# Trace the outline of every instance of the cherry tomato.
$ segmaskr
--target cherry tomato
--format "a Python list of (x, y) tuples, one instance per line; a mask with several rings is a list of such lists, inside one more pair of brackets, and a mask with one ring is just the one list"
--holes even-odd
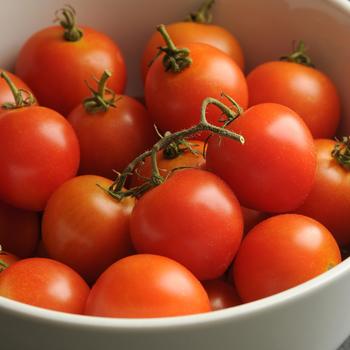
[(272, 217), (262, 222), (253, 228), (244, 239), (236, 257), (233, 270), (235, 285), (240, 296), (244, 302), (248, 302), (269, 296), (278, 293), (302, 283), (326, 271), (341, 262), (340, 251), (331, 233), (322, 225), (313, 219), (298, 214), (285, 214)]
[(214, 279), (223, 274), (231, 262), (237, 251), (242, 237), (243, 224), (240, 206), (235, 196), (225, 183), (215, 175), (203, 170), (195, 169), (189, 169), (176, 172), (163, 183), (144, 194), (137, 203), (132, 213), (130, 229), (132, 240), (137, 251), (141, 253), (159, 254), (173, 259), (179, 262), (189, 269), (199, 280)]
[(76, 132), (80, 143), (81, 160), (79, 173), (100, 175), (109, 178), (115, 178), (115, 170), (121, 172), (137, 156), (153, 145), (156, 139), (155, 131), (152, 123), (144, 106), (133, 98), (126, 96), (117, 96), (116, 107), (111, 107), (107, 110), (92, 114), (86, 111), (83, 105), (80, 105), (69, 114), (68, 119)]
[[(181, 44), (186, 46), (192, 43), (203, 43), (214, 47), (222, 51), (232, 58), (237, 64), (242, 71), (244, 68), (244, 58), (242, 49), (236, 38), (228, 31), (221, 26), (191, 22), (178, 22), (167, 25), (167, 31), (176, 45), (181, 43)], [(154, 32), (146, 45), (142, 56), (141, 65), (141, 70), (143, 79), (145, 82), (150, 62), (154, 59), (160, 46), (164, 46), (164, 41), (158, 32)]]
[(79, 314), (83, 313), (85, 305), (89, 292), (89, 288), (84, 280), (73, 270), (60, 262), (49, 259), (41, 258), (29, 258), (17, 262), (5, 269), (0, 275), (0, 296), (28, 304), (44, 308), (65, 312)]
[[(183, 145), (173, 146), (164, 150), (159, 151), (157, 154), (157, 163), (160, 173), (163, 177), (167, 177), (174, 170), (178, 168), (198, 168), (203, 169), (205, 166), (205, 159), (203, 155), (205, 145), (203, 141), (193, 140), (186, 141), (190, 144), (191, 149)], [(138, 167), (132, 178), (131, 187), (141, 185), (144, 181), (145, 178), (150, 178), (152, 171), (151, 158), (146, 158), (144, 163)]]
[(40, 221), (38, 213), (15, 208), (6, 204), (7, 203), (0, 202), (0, 244), (5, 250), (23, 258), (31, 256), (36, 248), (39, 237), (40, 229)]
[(2, 250), (2, 246), (0, 246), (0, 273), (7, 268), (19, 260), (20, 259), (16, 256), (12, 254)]
[(289, 108), (277, 104), (267, 103), (251, 107), (241, 116), (228, 126), (228, 130), (234, 131), (244, 136), (246, 141), (244, 145), (227, 138), (212, 137), (209, 141), (207, 153), (207, 168), (213, 171), (225, 180), (230, 186), (243, 206), (263, 212), (286, 212), (296, 209), (305, 199), (311, 190), (316, 168), (316, 157), (312, 135), (305, 124), (299, 116)]
[[(155, 60), (148, 72), (145, 87), (145, 98), (147, 107), (152, 118), (155, 124), (161, 132), (169, 131), (173, 132), (190, 127), (198, 123), (203, 100), (209, 96), (221, 100), (225, 99), (221, 95), (223, 92), (232, 97), (243, 108), (247, 108), (248, 98), (247, 87), (244, 75), (238, 66), (228, 55), (217, 49), (206, 44), (194, 43), (186, 45), (190, 52), (189, 56), (192, 60), (192, 63), (181, 71), (176, 73), (169, 68), (164, 67), (164, 57), (162, 56)], [(207, 118), (209, 122), (219, 126), (220, 115), (215, 106), (209, 106), (207, 113)], [(202, 133), (200, 139), (207, 138), (206, 134)]]
[(203, 284), (203, 285), (208, 295), (210, 302), (212, 310), (219, 310), (235, 306), (242, 304), (242, 303), (234, 287), (225, 281), (218, 279), (206, 281)]
[[(82, 101), (89, 91), (84, 81), (91, 81), (91, 76), (100, 77), (104, 70), (108, 69), (113, 73), (113, 77), (110, 81), (110, 87), (117, 93), (123, 93), (126, 80), (126, 70), (124, 60), (118, 46), (106, 35), (88, 27), (74, 28), (75, 15), (71, 8), (64, 8), (61, 12), (65, 11), (71, 20), (65, 23), (71, 30), (65, 30), (60, 26), (54, 26), (43, 29), (31, 36), (21, 49), (16, 62), (15, 72), (20, 77), (32, 88), (41, 105), (49, 107), (59, 112), (65, 116)], [(79, 38), (79, 29), (83, 35)], [(69, 38), (70, 34), (74, 37)]]
[(18, 208), (38, 211), (43, 210), (49, 197), (58, 186), (76, 174), (79, 163), (79, 144), (73, 128), (60, 114), (48, 108), (36, 106), (29, 106), (5, 111), (1, 114), (0, 123), (0, 138), (1, 142), (0, 163), (0, 199)]
[(331, 80), (324, 74), (314, 68), (292, 62), (278, 61), (265, 63), (257, 67), (247, 76), (247, 80), (249, 93), (249, 105), (251, 106), (262, 103), (269, 102), (278, 103), (287, 106), (299, 114), (311, 131), (314, 138), (329, 138), (334, 136), (340, 119), (340, 100), (335, 86)]
[(98, 176), (86, 175), (74, 178), (64, 183), (51, 197), (44, 212), (42, 226), (42, 234), (44, 245), (50, 257), (66, 264), (74, 269), (89, 282), (94, 282), (101, 273), (116, 260), (128, 255), (131, 248), (131, 243), (129, 233), (129, 218), (134, 205), (134, 198), (127, 198), (119, 202), (106, 193), (100, 186), (106, 189), (111, 185), (113, 181)]
[(317, 220), (327, 227), (340, 245), (346, 245), (350, 243), (350, 175), (349, 169), (339, 163), (336, 159), (332, 157), (332, 152), (336, 144), (336, 141), (325, 139), (315, 140), (318, 163), (314, 185), (310, 194), (300, 208), (298, 208), (297, 212), (311, 217)]
[(177, 262), (162, 256), (142, 254), (127, 257), (118, 261), (108, 268), (99, 278), (91, 290), (87, 303), (85, 313), (89, 315), (109, 317), (142, 318), (174, 316), (207, 312), (211, 310), (207, 294), (200, 283), (187, 269)]

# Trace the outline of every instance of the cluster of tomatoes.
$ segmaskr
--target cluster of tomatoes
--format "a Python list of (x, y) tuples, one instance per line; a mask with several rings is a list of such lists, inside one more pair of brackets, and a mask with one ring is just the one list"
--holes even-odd
[(72, 313), (113, 317), (158, 317), (200, 313), (253, 301), (293, 287), (330, 269), (341, 261), (340, 247), (349, 244), (350, 187), (349, 183), (350, 143), (348, 139), (333, 140), (340, 118), (339, 98), (335, 86), (325, 74), (314, 68), (301, 42), (294, 52), (278, 61), (263, 63), (244, 76), (244, 58), (238, 41), (224, 28), (209, 24), (212, 0), (205, 2), (198, 12), (191, 14), (188, 21), (159, 26), (148, 42), (142, 58), (142, 76), (144, 80), (145, 105), (131, 97), (122, 95), (126, 82), (126, 70), (123, 57), (117, 45), (106, 35), (90, 28), (77, 26), (74, 9), (68, 6), (57, 12), (58, 25), (38, 31), (22, 47), (15, 63), (15, 74), (1, 71), (0, 93), (0, 243), (4, 251), (0, 254), (0, 296), (37, 306)]

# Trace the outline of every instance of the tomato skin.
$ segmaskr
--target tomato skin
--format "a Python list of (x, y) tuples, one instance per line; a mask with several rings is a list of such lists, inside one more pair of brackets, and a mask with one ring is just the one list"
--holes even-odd
[(0, 154), (0, 199), (15, 207), (36, 211), (43, 210), (49, 197), (56, 188), (62, 183), (75, 175), (79, 164), (79, 144), (74, 131), (70, 124), (59, 113), (44, 107), (33, 106), (10, 110), (1, 114), (0, 121), (0, 136), (2, 152)]
[(39, 239), (40, 227), (40, 221), (38, 213), (20, 209), (7, 205), (6, 203), (0, 202), (0, 244), (4, 250), (23, 258), (31, 256), (35, 250)]
[(211, 307), (213, 311), (227, 308), (235, 306), (242, 304), (242, 303), (234, 287), (230, 284), (224, 281), (219, 279), (212, 280), (206, 281), (203, 284), (203, 285), (208, 295), (210, 301)]
[(243, 227), (241, 209), (235, 196), (225, 183), (213, 174), (200, 169), (189, 169), (176, 172), (161, 185), (145, 193), (136, 204), (131, 217), (130, 228), (131, 237), (135, 248), (140, 253), (159, 254), (173, 259), (184, 265), (200, 280), (214, 279), (222, 275), (228, 267), (237, 251), (241, 240)]
[[(244, 67), (244, 58), (242, 49), (236, 38), (229, 32), (221, 26), (191, 22), (177, 22), (166, 26), (167, 31), (175, 44), (182, 43), (182, 45), (187, 45), (191, 43), (203, 43), (214, 47), (224, 52), (232, 58), (243, 71)], [(148, 65), (156, 55), (159, 47), (164, 46), (164, 40), (158, 31), (153, 33), (146, 45), (142, 56), (141, 65), (141, 71), (144, 82), (149, 68)]]
[(267, 102), (279, 103), (290, 108), (300, 115), (310, 129), (314, 138), (330, 138), (334, 136), (340, 119), (340, 99), (335, 86), (331, 80), (323, 73), (313, 68), (303, 65), (291, 62), (279, 61), (263, 63), (248, 74), (247, 79), (249, 94), (249, 106)]
[(15, 72), (20, 77), (31, 87), (40, 104), (52, 108), (65, 116), (83, 100), (89, 92), (85, 80), (92, 82), (92, 77), (100, 77), (105, 69), (110, 70), (113, 74), (109, 81), (109, 87), (117, 93), (123, 93), (126, 80), (126, 70), (124, 60), (118, 47), (109, 37), (88, 27), (81, 27), (84, 36), (78, 41), (74, 42), (66, 41), (63, 37), (63, 28), (59, 26), (54, 26), (43, 29), (31, 36), (22, 48), (16, 62)]
[(85, 313), (89, 315), (109, 317), (142, 318), (174, 316), (193, 314), (211, 311), (207, 294), (198, 280), (184, 267), (175, 261), (162, 256), (146, 254), (140, 254), (127, 257), (118, 261), (108, 268), (99, 278), (91, 290), (87, 303)]
[(314, 185), (309, 195), (301, 206), (297, 210), (298, 213), (311, 217), (318, 221), (327, 227), (336, 239), (339, 245), (346, 245), (350, 243), (350, 234), (349, 230), (350, 224), (350, 220), (349, 216), (350, 210), (350, 172), (339, 164), (332, 156), (331, 154), (336, 144), (335, 140), (323, 139), (319, 139), (315, 141), (318, 163)]
[[(198, 124), (200, 117), (201, 106), (204, 99), (210, 96), (223, 101), (226, 99), (220, 95), (223, 92), (230, 96), (243, 108), (247, 108), (248, 98), (247, 85), (243, 74), (237, 65), (228, 55), (213, 47), (203, 44), (193, 43), (185, 46), (191, 51), (190, 56), (194, 62), (180, 73), (166, 72), (162, 62), (162, 56), (157, 59), (151, 66), (147, 75), (145, 86), (145, 95), (146, 105), (155, 124), (162, 132), (169, 131), (174, 132)], [(209, 106), (207, 110), (207, 117), (208, 121), (219, 126), (220, 111), (214, 106)], [(199, 139), (203, 139), (207, 136), (204, 132)], [(196, 134), (195, 138), (199, 138)]]
[(117, 260), (128, 255), (131, 248), (131, 243), (129, 233), (129, 218), (134, 205), (134, 198), (127, 198), (121, 202), (114, 199), (98, 186), (97, 184), (107, 189), (112, 184), (111, 180), (98, 176), (86, 175), (74, 178), (64, 183), (50, 198), (44, 212), (42, 224), (42, 236), (44, 245), (50, 257), (66, 264), (74, 269), (90, 283), (95, 281), (98, 276), (110, 265)]
[(237, 291), (244, 302), (248, 302), (269, 296), (278, 293), (302, 283), (324, 272), (341, 262), (341, 258), (339, 248), (331, 233), (322, 225), (318, 222), (305, 216), (294, 214), (285, 214), (272, 217), (262, 222), (253, 228), (244, 239), (242, 243), (234, 263), (233, 274)]
[(243, 216), (244, 224), (244, 233), (247, 233), (255, 226), (260, 222), (267, 218), (269, 215), (266, 213), (247, 208), (241, 206)]
[(60, 262), (49, 259), (41, 258), (28, 258), (17, 262), (4, 270), (0, 275), (0, 296), (4, 297), (35, 306), (60, 311), (82, 315), (89, 292), (89, 288), (85, 281), (73, 270)]
[(296, 209), (305, 199), (311, 190), (316, 168), (316, 158), (314, 144), (312, 136), (302, 119), (293, 111), (282, 105), (266, 103), (251, 107), (241, 116), (228, 126), (228, 130), (234, 131), (244, 136), (246, 141), (244, 145), (227, 138), (212, 137), (209, 141), (207, 153), (207, 168), (213, 171), (225, 180), (230, 186), (243, 206), (263, 212), (281, 213)]
[[(164, 155), (163, 149), (157, 153), (157, 162), (160, 173), (163, 177), (167, 177), (174, 169), (185, 167), (194, 168), (205, 169), (205, 159), (203, 155), (205, 145), (203, 141), (195, 140), (188, 140), (191, 145), (192, 150), (198, 153), (195, 154), (188, 149), (186, 149), (180, 154), (176, 157), (171, 159), (167, 159)], [(137, 167), (137, 171), (133, 175), (131, 183), (131, 187), (138, 186), (145, 182), (143, 178), (150, 178), (152, 173), (152, 169), (151, 158), (146, 158), (143, 164)]]
[(6, 264), (8, 267), (15, 263), (15, 262), (19, 261), (19, 258), (16, 256), (12, 254), (2, 250), (0, 250), (0, 269), (0, 273), (7, 268), (1, 264), (2, 263)]

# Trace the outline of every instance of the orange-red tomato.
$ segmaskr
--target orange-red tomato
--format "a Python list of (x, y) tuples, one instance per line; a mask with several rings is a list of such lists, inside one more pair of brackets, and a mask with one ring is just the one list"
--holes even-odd
[(302, 283), (326, 271), (341, 262), (341, 257), (338, 245), (330, 232), (320, 223), (308, 217), (295, 214), (285, 214), (272, 217), (265, 220), (253, 228), (243, 240), (234, 263), (233, 274), (236, 287), (239, 295), (244, 302), (248, 302), (269, 296), (278, 293)]
[[(167, 25), (167, 31), (176, 45), (180, 44), (185, 46), (191, 43), (203, 43), (214, 47), (224, 52), (232, 58), (243, 71), (244, 67), (244, 58), (242, 49), (236, 38), (228, 31), (221, 26), (191, 22), (178, 22)], [(142, 56), (141, 65), (141, 70), (144, 82), (149, 68), (149, 64), (156, 55), (159, 47), (164, 45), (164, 41), (159, 32), (154, 32), (146, 45)]]
[(28, 304), (44, 308), (65, 312), (79, 314), (83, 313), (85, 305), (89, 292), (89, 288), (85, 281), (72, 269), (65, 265), (57, 261), (43, 258), (27, 258), (19, 261), (13, 264), (0, 273), (0, 296)]
[(161, 317), (193, 314), (207, 312), (211, 310), (207, 294), (201, 284), (185, 267), (173, 260), (162, 256), (142, 254), (127, 257), (118, 261), (108, 268), (99, 278), (93, 287), (88, 298), (85, 313), (89, 315), (109, 317), (142, 318)]

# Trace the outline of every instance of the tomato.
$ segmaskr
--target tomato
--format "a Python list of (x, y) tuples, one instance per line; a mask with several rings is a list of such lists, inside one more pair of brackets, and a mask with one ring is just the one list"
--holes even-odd
[[(203, 43), (214, 47), (222, 51), (232, 58), (237, 64), (242, 71), (244, 68), (244, 58), (242, 49), (236, 38), (228, 31), (221, 26), (191, 22), (178, 22), (167, 25), (167, 30), (176, 45), (179, 44), (186, 46), (192, 43)], [(157, 49), (161, 46), (164, 46), (164, 41), (158, 32), (154, 32), (148, 41), (142, 54), (141, 67), (142, 76), (144, 81), (146, 80), (146, 76), (148, 71), (150, 62), (153, 60), (157, 53)]]
[(38, 213), (15, 208), (6, 204), (7, 203), (0, 202), (0, 244), (5, 250), (23, 258), (31, 256), (33, 254), (38, 242), (40, 230), (40, 221)]
[[(188, 140), (191, 149), (184, 145), (172, 146), (166, 150), (162, 150), (157, 153), (157, 163), (161, 176), (166, 177), (175, 169), (188, 168), (199, 168), (203, 169), (205, 166), (205, 159), (203, 155), (205, 145), (203, 141), (193, 140)], [(131, 187), (141, 185), (144, 181), (145, 178), (150, 178), (152, 171), (151, 158), (146, 158), (143, 164), (138, 166), (132, 178)]]
[(244, 224), (244, 231), (245, 233), (249, 232), (252, 228), (260, 222), (268, 217), (268, 214), (266, 213), (243, 207), (241, 207), (243, 216)]
[(298, 214), (285, 214), (272, 217), (262, 222), (253, 228), (244, 239), (236, 257), (233, 271), (235, 283), (238, 293), (244, 302), (248, 302), (269, 296), (278, 293), (302, 283), (326, 271), (341, 262), (340, 251), (331, 233), (321, 224), (313, 219)]
[(122, 201), (117, 201), (104, 191), (100, 186), (107, 189), (112, 184), (111, 180), (98, 176), (86, 175), (74, 178), (66, 182), (54, 192), (49, 201), (44, 212), (42, 226), (42, 236), (45, 247), (50, 257), (66, 264), (74, 269), (89, 282), (94, 282), (99, 275), (110, 265), (117, 260), (129, 254), (131, 247), (129, 232), (129, 218), (134, 205), (134, 198), (127, 198)]
[(29, 258), (17, 262), (4, 270), (0, 275), (0, 296), (35, 306), (65, 312), (79, 314), (83, 313), (85, 305), (89, 292), (89, 288), (84, 280), (73, 270), (67, 266), (59, 262), (50, 259), (40, 258)]
[(114, 178), (116, 175), (113, 170), (121, 172), (137, 156), (153, 145), (156, 139), (155, 131), (147, 112), (144, 106), (133, 98), (126, 96), (117, 96), (116, 107), (111, 107), (107, 110), (92, 114), (85, 110), (84, 105), (79, 105), (69, 114), (68, 119), (72, 125), (78, 137), (80, 145), (81, 160), (79, 173), (100, 175), (109, 178)]
[(190, 270), (200, 280), (214, 279), (223, 274), (231, 262), (237, 251), (241, 240), (243, 227), (241, 209), (235, 196), (225, 183), (215, 175), (203, 170), (195, 169), (189, 169), (176, 172), (163, 183), (144, 194), (136, 204), (131, 217), (130, 227), (131, 237), (137, 252), (163, 255), (178, 261)]
[[(20, 77), (31, 87), (40, 104), (52, 108), (65, 116), (82, 101), (88, 92), (85, 81), (92, 81), (92, 77), (99, 77), (106, 68), (114, 74), (110, 82), (110, 87), (117, 93), (122, 93), (124, 89), (126, 80), (126, 68), (121, 52), (117, 45), (106, 35), (88, 27), (75, 28), (73, 23), (66, 23), (72, 28), (73, 38), (69, 40), (65, 37), (71, 33), (60, 26), (52, 26), (41, 30), (30, 37), (21, 49), (17, 58), (15, 72)], [(76, 17), (70, 8), (62, 9), (71, 17)], [(83, 37), (73, 35), (81, 30)]]
[[(226, 54), (215, 48), (205, 44), (192, 43), (185, 46), (190, 52), (189, 56), (193, 63), (187, 62), (188, 66), (176, 73), (168, 67), (164, 67), (164, 57), (162, 56), (155, 60), (148, 72), (145, 87), (145, 97), (146, 105), (155, 124), (162, 132), (169, 131), (173, 132), (190, 127), (198, 123), (203, 100), (209, 96), (223, 101), (222, 92), (232, 97), (243, 108), (247, 108), (248, 98), (246, 81), (242, 72), (235, 62)], [(208, 122), (219, 125), (220, 114), (215, 106), (209, 106), (207, 113)], [(202, 132), (201, 139), (207, 137)], [(185, 60), (179, 60), (178, 66)]]
[(2, 246), (0, 246), (0, 273), (7, 268), (19, 260), (19, 258), (12, 254), (2, 250)]
[(43, 210), (49, 197), (58, 186), (76, 174), (79, 163), (79, 144), (73, 128), (60, 114), (48, 108), (36, 106), (17, 108), (2, 112), (0, 120), (0, 136), (2, 152), (0, 154), (0, 199), (13, 206), (24, 209), (39, 211)]
[(296, 209), (305, 199), (311, 190), (316, 170), (316, 158), (313, 139), (311, 134), (306, 125), (298, 115), (287, 107), (277, 104), (267, 103), (251, 107), (241, 116), (228, 126), (228, 130), (234, 131), (244, 136), (246, 141), (244, 145), (227, 138), (212, 137), (209, 141), (207, 153), (207, 167), (224, 179), (230, 186), (243, 206), (263, 212), (286, 212)]
[(298, 208), (297, 212), (311, 217), (317, 220), (327, 227), (340, 245), (346, 245), (350, 243), (350, 219), (349, 215), (350, 211), (350, 174), (349, 169), (342, 165), (331, 155), (336, 143), (335, 141), (326, 139), (315, 140), (318, 163), (314, 185), (310, 194), (300, 208)]
[(163, 256), (141, 254), (127, 257), (118, 261), (108, 268), (99, 278), (93, 287), (88, 298), (85, 313), (89, 315), (109, 317), (142, 318), (174, 316), (207, 312), (211, 310), (207, 294), (198, 280), (184, 267), (180, 264)]
[(219, 279), (204, 281), (203, 285), (208, 295), (210, 302), (212, 310), (219, 310), (239, 305), (242, 303), (234, 287), (228, 283), (224, 281)]
[(334, 136), (340, 119), (340, 101), (338, 93), (334, 84), (325, 74), (314, 68), (292, 62), (277, 61), (273, 62), (268, 62), (260, 65), (250, 72), (247, 79), (249, 94), (249, 105), (251, 106), (262, 103), (269, 102), (278, 103), (287, 106), (299, 114), (311, 131), (314, 138), (329, 138)]

